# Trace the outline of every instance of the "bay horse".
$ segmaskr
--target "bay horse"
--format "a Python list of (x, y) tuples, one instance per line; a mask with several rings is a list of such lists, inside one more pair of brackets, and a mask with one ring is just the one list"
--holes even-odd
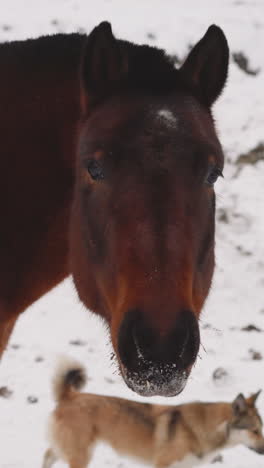
[(139, 394), (171, 396), (182, 392), (197, 355), (200, 341), (198, 319), (209, 291), (214, 268), (215, 181), (222, 175), (224, 159), (213, 121), (211, 107), (222, 91), (227, 78), (228, 64), (228, 46), (223, 31), (213, 24), (193, 48), (181, 68), (177, 70), (162, 50), (144, 45), (138, 45), (114, 38), (110, 23), (102, 22), (89, 35), (63, 34), (1, 45), (0, 52), (1, 191), (0, 270), (0, 350), (4, 350), (16, 319), (22, 311), (71, 273), (80, 299), (88, 309), (104, 318), (109, 327), (113, 346), (123, 378), (128, 386)]

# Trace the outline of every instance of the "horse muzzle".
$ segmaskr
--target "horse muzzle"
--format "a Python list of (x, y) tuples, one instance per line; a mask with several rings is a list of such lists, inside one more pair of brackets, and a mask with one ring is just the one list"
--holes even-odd
[(197, 320), (192, 311), (183, 311), (178, 314), (174, 324), (166, 334), (161, 336), (157, 328), (153, 328), (148, 322), (142, 311), (136, 310), (131, 310), (126, 315), (119, 330), (118, 343), (118, 355), (121, 372), (126, 383), (130, 389), (143, 396), (174, 396), (180, 393), (184, 389), (189, 375), (198, 353), (200, 342), (199, 329)]

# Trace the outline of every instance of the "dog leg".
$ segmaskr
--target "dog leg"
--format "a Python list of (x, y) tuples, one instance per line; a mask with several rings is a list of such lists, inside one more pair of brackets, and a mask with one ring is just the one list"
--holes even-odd
[(69, 468), (87, 468), (92, 456), (92, 448), (89, 448), (87, 452), (83, 453), (85, 452), (79, 451), (79, 452), (75, 457), (70, 459), (69, 464)]
[(154, 463), (154, 467), (157, 468), (169, 468), (170, 466), (169, 464), (163, 463), (156, 461)]
[(53, 464), (57, 461), (57, 458), (53, 451), (49, 447), (45, 453), (43, 461), (42, 468), (51, 468)]
[(72, 468), (85, 468), (87, 467), (87, 463), (86, 462), (74, 461), (72, 462), (70, 462), (69, 467)]

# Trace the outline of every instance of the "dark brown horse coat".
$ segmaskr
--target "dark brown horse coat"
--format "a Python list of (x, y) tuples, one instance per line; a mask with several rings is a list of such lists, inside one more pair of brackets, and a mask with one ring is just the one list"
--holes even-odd
[(216, 136), (210, 110), (212, 104), (221, 92), (227, 76), (228, 50), (224, 34), (214, 25), (192, 51), (180, 71), (175, 70), (168, 57), (157, 49), (115, 40), (108, 23), (101, 23), (88, 37), (76, 34), (60, 35), (0, 45), (1, 74), (0, 79), (1, 170), (0, 199), (1, 226), (0, 236), (0, 351), (4, 349), (17, 317), (24, 309), (72, 272), (80, 298), (86, 306), (103, 317), (109, 324), (113, 343), (122, 373), (128, 385), (139, 393), (173, 395), (181, 391), (197, 355), (199, 344), (199, 331), (197, 321), (210, 286), (214, 263), (214, 198), (213, 185), (223, 168), (223, 157), (220, 144)]
[(0, 45), (1, 79), (0, 93), (1, 111), (1, 155), (0, 159), (1, 179), (0, 211), (1, 215), (0, 246), (0, 316), (1, 320), (0, 341), (1, 351), (5, 347), (8, 336), (5, 325), (17, 317), (19, 313), (69, 274), (68, 257), (68, 228), (74, 176), (75, 154), (77, 125), (80, 114), (79, 83), (78, 73), (82, 46), (84, 38), (78, 35), (59, 35), (55, 37), (46, 37), (35, 40)]

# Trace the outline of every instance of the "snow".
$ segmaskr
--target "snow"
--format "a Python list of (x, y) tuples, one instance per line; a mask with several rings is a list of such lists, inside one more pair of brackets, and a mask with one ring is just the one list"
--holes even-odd
[(177, 126), (177, 119), (170, 110), (166, 109), (160, 109), (157, 113), (157, 118), (167, 125), (168, 127), (172, 127), (176, 128)]
[[(149, 43), (165, 48), (169, 53), (184, 57), (189, 45), (199, 40), (210, 24), (214, 23), (222, 27), (229, 41), (231, 52), (244, 52), (252, 69), (261, 69), (257, 76), (246, 75), (231, 59), (229, 78), (224, 94), (215, 106), (216, 123), (226, 155), (225, 179), (217, 182), (218, 221), (217, 226), (217, 267), (212, 289), (201, 319), (202, 345), (199, 358), (185, 391), (178, 397), (167, 400), (155, 397), (150, 401), (176, 404), (191, 400), (231, 400), (240, 392), (247, 394), (263, 387), (264, 360), (253, 360), (251, 349), (260, 352), (264, 358), (264, 332), (240, 330), (250, 323), (264, 330), (264, 243), (263, 187), (264, 162), (244, 166), (238, 172), (236, 162), (239, 154), (247, 152), (264, 139), (263, 75), (264, 71), (264, 4), (262, 0), (188, 0), (184, 3), (173, 0), (98, 0), (94, 2), (86, 0), (2, 0), (0, 6), (0, 40), (5, 41), (38, 36), (42, 34), (83, 30), (88, 32), (99, 22), (106, 19), (110, 21), (117, 36), (140, 43)], [(46, 447), (45, 426), (48, 415), (53, 406), (51, 395), (51, 378), (57, 353), (70, 355), (85, 363), (90, 379), (85, 390), (146, 401), (129, 390), (123, 382), (110, 358), (111, 352), (107, 331), (101, 321), (88, 312), (79, 304), (71, 280), (69, 279), (35, 304), (20, 317), (0, 366), (0, 386), (5, 385), (14, 392), (9, 398), (0, 398), (0, 412), (1, 468), (34, 468), (40, 465)], [(261, 468), (264, 458), (243, 447), (239, 447), (224, 451), (222, 468)], [(92, 461), (94, 467), (116, 467), (141, 466), (123, 457), (118, 456), (107, 447), (99, 446)], [(219, 367), (223, 368), (222, 378), (213, 381), (212, 374)], [(258, 400), (259, 411), (264, 415), (264, 394)], [(28, 402), (28, 397), (37, 397), (36, 403)], [(58, 468), (66, 466), (58, 462)]]

